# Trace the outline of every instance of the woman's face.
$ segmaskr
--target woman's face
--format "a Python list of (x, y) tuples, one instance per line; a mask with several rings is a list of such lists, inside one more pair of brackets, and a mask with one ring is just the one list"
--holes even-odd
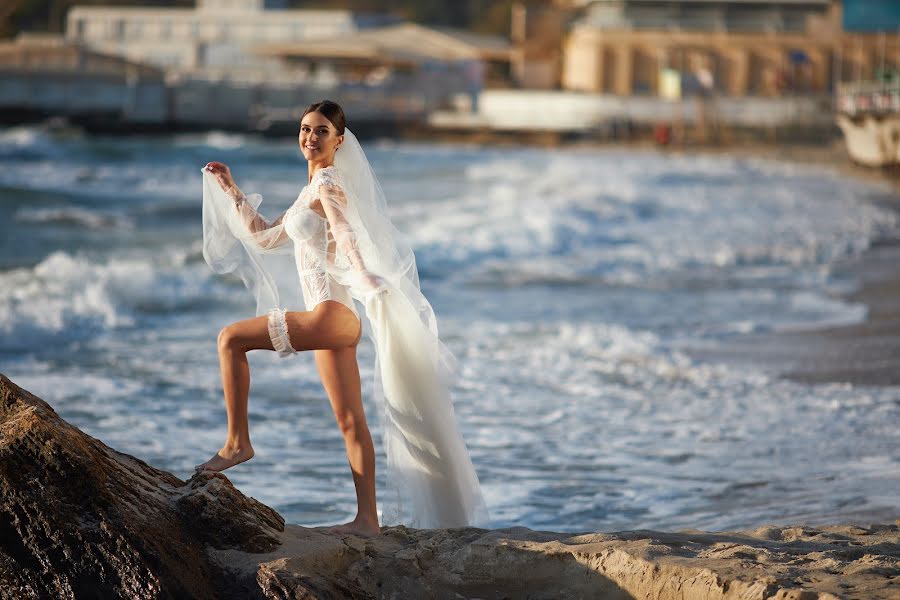
[(314, 111), (305, 115), (301, 122), (298, 139), (304, 158), (309, 161), (329, 163), (333, 162), (335, 152), (343, 140), (343, 135), (339, 135), (334, 125), (321, 113)]

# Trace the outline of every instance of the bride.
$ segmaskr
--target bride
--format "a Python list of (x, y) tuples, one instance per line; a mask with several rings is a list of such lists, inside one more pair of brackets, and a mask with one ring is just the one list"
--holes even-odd
[[(311, 349), (345, 444), (357, 496), (356, 519), (331, 531), (368, 536), (380, 533), (376, 504), (374, 449), (363, 408), (356, 350), (367, 319), (369, 336), (376, 347), (374, 392), (383, 430), (383, 443), (387, 459), (387, 494), (381, 523), (423, 527), (488, 526), (489, 519), (475, 471), (457, 426), (449, 391), (455, 366), (454, 357), (439, 339), (433, 308), (421, 292), (413, 253), (389, 219), (383, 192), (358, 142), (347, 127), (341, 106), (327, 100), (308, 106), (300, 121), (299, 144), (308, 165), (308, 183), (288, 210), (270, 222), (258, 212), (262, 197), (241, 192), (226, 165), (212, 161), (203, 168), (203, 218), (204, 258), (215, 272), (237, 274), (256, 297), (258, 316), (225, 326), (218, 336), (218, 351), (229, 427), (223, 447), (207, 461), (197, 466), (197, 471), (222, 471), (253, 458), (254, 451), (250, 440), (247, 408), (250, 378), (247, 351), (273, 350), (283, 357)], [(279, 296), (299, 278), (305, 310), (293, 310), (294, 298)], [(361, 317), (354, 299), (366, 308)], [(290, 273), (284, 269), (284, 260), (292, 262)]]

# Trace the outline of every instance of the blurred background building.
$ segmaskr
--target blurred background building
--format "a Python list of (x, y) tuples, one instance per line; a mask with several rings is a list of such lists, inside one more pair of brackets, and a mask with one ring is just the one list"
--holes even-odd
[[(589, 0), (558, 0), (544, 3), (520, 2), (513, 6), (511, 18), (512, 76), (522, 93), (489, 89), (483, 94), (479, 118), (440, 113), (433, 119), (443, 126), (495, 127), (500, 129), (557, 128), (563, 131), (629, 129), (631, 125), (649, 126), (662, 121), (682, 127), (691, 125), (700, 140), (727, 137), (720, 127), (791, 131), (793, 135), (829, 136), (834, 129), (834, 104), (891, 106), (900, 101), (895, 93), (883, 89), (896, 78), (900, 65), (900, 3), (893, 0)], [(878, 94), (848, 94), (843, 85), (875, 80)], [(546, 107), (534, 116), (532, 106)]]
[[(487, 62), (509, 64), (509, 44), (506, 38), (450, 28), (431, 28), (402, 21), (393, 14), (320, 9), (287, 9), (285, 3), (268, 0), (198, 0), (195, 7), (74, 6), (67, 14), (62, 36), (24, 34), (0, 45), (0, 73), (5, 89), (0, 94), (0, 103), (11, 115), (55, 113), (95, 120), (110, 117), (109, 107), (122, 102), (119, 114), (107, 121), (161, 127), (217, 127), (258, 130), (294, 128), (301, 108), (324, 97), (339, 99), (358, 124), (387, 122), (422, 123), (429, 112), (468, 97), (471, 109), (484, 83)], [(164, 77), (163, 95), (150, 100), (134, 75), (100, 85), (95, 65), (102, 59), (130, 65), (143, 65)], [(156, 103), (158, 111), (137, 116), (125, 103), (136, 95)], [(94, 57), (76, 68), (62, 68), (58, 54)], [(89, 97), (104, 97), (92, 106)]]
[(576, 22), (566, 41), (561, 81), (564, 88), (621, 95), (644, 94), (659, 95), (661, 75), (667, 68), (700, 77), (697, 85), (713, 88), (732, 96), (754, 95), (765, 96), (779, 95), (790, 89), (801, 91), (826, 91), (829, 85), (830, 53), (838, 31), (837, 6), (826, 0), (786, 0), (765, 2), (691, 0), (678, 2), (661, 0), (597, 0), (586, 3), (584, 15)]
[[(173, 7), (140, 6), (136, 0), (129, 6), (73, 5), (60, 19), (59, 36), (30, 32), (0, 44), (0, 103), (8, 120), (27, 114), (59, 114), (165, 128), (203, 127), (267, 130), (291, 126), (302, 106), (327, 96), (343, 102), (359, 121), (400, 123), (449, 130), (526, 130), (599, 133), (667, 122), (697, 127), (701, 140), (718, 133), (718, 126), (833, 130), (834, 107), (847, 114), (893, 105), (895, 96), (883, 92), (900, 68), (900, 2), (887, 0), (534, 0), (461, 5), (450, 0), (418, 3), (345, 1), (340, 9), (297, 8), (307, 3), (264, 0), (172, 0)], [(0, 11), (0, 30), (11, 34), (16, 11), (34, 10), (25, 0), (13, 0)], [(407, 12), (353, 10), (357, 7), (406, 7)], [(423, 23), (402, 18), (420, 9)], [(51, 6), (64, 6), (68, 0), (53, 0)]]
[(120, 55), (134, 61), (146, 62), (172, 71), (218, 73), (228, 77), (258, 79), (264, 76), (277, 74), (279, 66), (276, 61), (254, 54), (251, 49), (258, 44), (352, 36), (362, 29), (393, 21), (389, 15), (355, 14), (348, 10), (286, 10), (284, 2), (273, 0), (198, 0), (195, 8), (75, 6), (69, 11), (66, 21), (65, 36), (67, 40), (85, 45), (97, 51)]
[(5, 122), (16, 122), (36, 116), (54, 116), (77, 115), (89, 120), (132, 123), (162, 123), (168, 118), (167, 91), (164, 71), (157, 67), (132, 61), (117, 55), (99, 53), (84, 46), (66, 43), (59, 35), (20, 34), (15, 42), (0, 43), (0, 104)]
[[(854, 73), (871, 75), (878, 60), (895, 69), (900, 63), (900, 45), (896, 45), (896, 30), (887, 22), (867, 17), (866, 5), (873, 5), (873, 1), (845, 0), (848, 18), (842, 19), (842, 3), (829, 0), (575, 0), (572, 5), (582, 7), (563, 43), (559, 85), (564, 89), (623, 95), (660, 95), (664, 72), (671, 69), (700, 79), (683, 83), (697, 87), (709, 87), (729, 96), (774, 96), (790, 93), (829, 92), (834, 81)], [(877, 25), (892, 37), (886, 48), (884, 36), (877, 34)], [(554, 75), (549, 73), (542, 87), (556, 83)]]

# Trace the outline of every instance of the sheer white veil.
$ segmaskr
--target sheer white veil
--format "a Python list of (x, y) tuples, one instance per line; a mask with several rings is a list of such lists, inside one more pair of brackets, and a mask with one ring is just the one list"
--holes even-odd
[(440, 339), (433, 309), (421, 291), (413, 250), (390, 220), (383, 191), (355, 135), (345, 128), (345, 138), (335, 157), (335, 163), (347, 188), (348, 204), (354, 207), (358, 220), (348, 218), (356, 231), (367, 267), (386, 281), (386, 293), (363, 292), (361, 296), (371, 327), (370, 335), (376, 350), (374, 393), (383, 431), (383, 443), (387, 460), (387, 491), (382, 500), (382, 524), (401, 523), (416, 527), (489, 526), (489, 518), (474, 468), (458, 428), (450, 392), (456, 369), (456, 360)]
[[(383, 191), (356, 137), (349, 129), (345, 128), (344, 141), (336, 152), (334, 163), (346, 188), (345, 193), (349, 200), (345, 215), (358, 240), (368, 270), (402, 287), (404, 292), (413, 299), (417, 290), (421, 296), (417, 267), (413, 251), (402, 235), (393, 225), (389, 217), (387, 205)], [(425, 305), (419, 307), (426, 312), (422, 316), (437, 334), (433, 311), (425, 298), (415, 298), (417, 307), (423, 300)]]

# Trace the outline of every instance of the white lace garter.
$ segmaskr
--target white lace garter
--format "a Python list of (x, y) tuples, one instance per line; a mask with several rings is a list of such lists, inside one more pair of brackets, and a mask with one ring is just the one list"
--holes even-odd
[(285, 357), (297, 352), (291, 345), (285, 316), (286, 310), (278, 308), (273, 308), (268, 311), (268, 329), (271, 341), (275, 350), (281, 357)]

